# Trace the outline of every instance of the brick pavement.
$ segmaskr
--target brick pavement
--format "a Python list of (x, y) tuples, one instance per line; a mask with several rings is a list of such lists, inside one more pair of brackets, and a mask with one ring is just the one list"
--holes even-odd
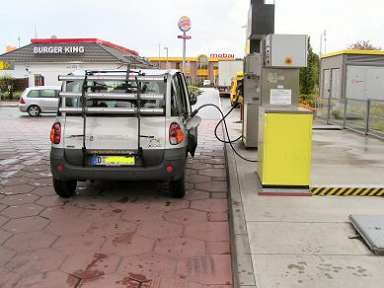
[(80, 183), (78, 190), (80, 195), (70, 200), (62, 200), (54, 194), (49, 173), (48, 132), (52, 118), (29, 119), (21, 117), (15, 122), (1, 121), (0, 126), (3, 132), (0, 136), (0, 287), (60, 287), (74, 287), (185, 288), (230, 288), (232, 280), (228, 224), (227, 193), (223, 146), (214, 139), (212, 133), (215, 121), (204, 120), (200, 128), (199, 148), (195, 159), (188, 161), (186, 173), (187, 177), (188, 193), (185, 199), (177, 200), (167, 197), (161, 185), (150, 183)]

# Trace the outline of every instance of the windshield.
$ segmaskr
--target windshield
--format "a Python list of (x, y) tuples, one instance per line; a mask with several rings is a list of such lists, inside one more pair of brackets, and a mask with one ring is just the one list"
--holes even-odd
[[(132, 81), (127, 82), (125, 81), (103, 81), (100, 80), (96, 81), (88, 81), (88, 85), (87, 93), (109, 93), (132, 94), (137, 95), (138, 89), (138, 84), (141, 88), (139, 93), (142, 97), (154, 95), (166, 95), (166, 82), (162, 81), (142, 81), (138, 82)], [(87, 100), (87, 107), (97, 107), (120, 108), (137, 108), (137, 100), (112, 100), (98, 99), (96, 100)], [(165, 96), (161, 99), (151, 100), (141, 99), (141, 108), (163, 108), (165, 112)], [(66, 84), (66, 92), (77, 93), (81, 93), (82, 91), (83, 81), (68, 81)], [(66, 98), (66, 107), (81, 107), (80, 97), (75, 98)]]

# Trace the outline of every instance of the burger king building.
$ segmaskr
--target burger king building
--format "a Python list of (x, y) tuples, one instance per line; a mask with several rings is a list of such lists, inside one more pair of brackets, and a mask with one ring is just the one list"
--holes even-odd
[(125, 67), (129, 65), (133, 68), (148, 68), (152, 65), (143, 58), (139, 56), (138, 52), (113, 43), (95, 38), (71, 38), (62, 39), (54, 38), (52, 39), (32, 39), (30, 44), (4, 54), (0, 55), (0, 76), (8, 75), (14, 78), (21, 79), (25, 79), (29, 87), (45, 85), (59, 85), (58, 75), (67, 74), (79, 69), (83, 70), (102, 69), (115, 69)]

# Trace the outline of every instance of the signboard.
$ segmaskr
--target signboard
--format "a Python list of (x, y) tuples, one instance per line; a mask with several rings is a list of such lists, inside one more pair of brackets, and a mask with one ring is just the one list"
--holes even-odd
[(273, 105), (291, 105), (292, 103), (292, 90), (290, 89), (271, 89), (270, 92), (270, 104)]
[(9, 61), (0, 60), (0, 70), (14, 70), (14, 65), (8, 62)]
[(210, 58), (216, 58), (231, 59), (235, 59), (235, 55), (233, 54), (219, 53), (221, 54), (210, 54)]
[(73, 54), (84, 54), (85, 52), (85, 47), (83, 46), (35, 46), (33, 49), (33, 53), (36, 54), (56, 54), (54, 55), (60, 54), (66, 54), (64, 55)]
[(189, 17), (185, 16), (184, 16), (180, 18), (178, 22), (178, 26), (181, 31), (185, 33), (186, 32), (188, 32), (191, 28), (191, 19)]

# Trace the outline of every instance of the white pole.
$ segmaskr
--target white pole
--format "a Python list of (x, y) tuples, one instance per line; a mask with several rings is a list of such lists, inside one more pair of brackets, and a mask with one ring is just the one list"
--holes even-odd
[(185, 73), (185, 69), (186, 55), (186, 42), (187, 38), (186, 40), (187, 36), (186, 38), (186, 32), (183, 32), (183, 57), (182, 72)]
[(164, 47), (164, 50), (166, 50), (166, 68), (167, 70), (169, 65), (168, 64), (169, 60), (168, 62), (169, 54), (169, 48), (168, 47)]
[(158, 68), (161, 69), (161, 60), (160, 62), (161, 54), (161, 43), (159, 43), (158, 49), (159, 55)]

